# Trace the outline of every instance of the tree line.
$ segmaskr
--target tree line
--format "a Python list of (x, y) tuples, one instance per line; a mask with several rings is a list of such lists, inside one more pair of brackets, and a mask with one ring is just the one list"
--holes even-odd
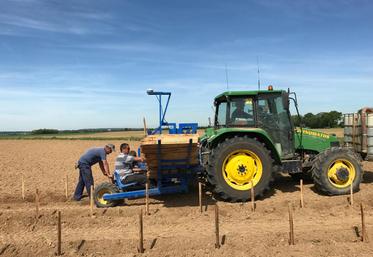
[(335, 111), (332, 111), (328, 112), (321, 112), (316, 114), (310, 113), (305, 114), (304, 116), (300, 115), (301, 116), (293, 115), (292, 117), (293, 123), (295, 126), (299, 126), (311, 128), (331, 128), (342, 127), (343, 125), (343, 117), (341, 112)]
[[(298, 127), (300, 126), (304, 127), (313, 128), (334, 128), (343, 126), (343, 117), (341, 112), (335, 111), (334, 110), (329, 112), (321, 112), (316, 114), (308, 113), (302, 116), (294, 115), (291, 116), (294, 125)], [(88, 129), (68, 130), (64, 130), (50, 129), (45, 128), (41, 129), (37, 129), (30, 132), (34, 135), (53, 134), (78, 133), (93, 133), (97, 132), (120, 131), (124, 131), (143, 130), (143, 128), (104, 128)], [(0, 132), (0, 135), (4, 133), (6, 134), (13, 133), (26, 133), (24, 132)], [(206, 127), (200, 126), (199, 129), (202, 129)]]
[(67, 130), (61, 130), (55, 129), (44, 128), (40, 129), (32, 130), (30, 133), (34, 135), (41, 135), (60, 134), (73, 134), (88, 133), (107, 132), (129, 131), (140, 131), (144, 129), (142, 128), (101, 128), (87, 129)]

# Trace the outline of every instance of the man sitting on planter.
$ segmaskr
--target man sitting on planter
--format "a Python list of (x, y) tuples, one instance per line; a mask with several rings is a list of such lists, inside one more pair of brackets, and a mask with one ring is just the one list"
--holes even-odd
[(137, 162), (143, 162), (144, 158), (136, 156), (136, 152), (134, 155), (132, 150), (130, 155), (130, 148), (128, 144), (124, 143), (120, 145), (120, 153), (117, 157), (115, 163), (115, 172), (119, 175), (121, 180), (123, 184), (128, 184), (136, 182), (138, 186), (139, 185), (144, 186), (146, 182), (146, 176), (144, 173), (140, 172), (139, 173), (140, 169), (138, 169), (134, 168), (134, 163)]

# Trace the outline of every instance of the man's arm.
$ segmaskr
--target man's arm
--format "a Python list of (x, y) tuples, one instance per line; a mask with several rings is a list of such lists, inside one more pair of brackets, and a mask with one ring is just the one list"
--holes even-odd
[(104, 160), (99, 162), (100, 168), (103, 174), (103, 175), (111, 177), (111, 176), (108, 163), (107, 160)]
[(106, 158), (107, 156), (107, 155), (104, 148), (102, 148), (100, 152), (100, 155), (101, 161), (99, 162), (100, 168), (102, 172), (105, 176), (112, 177), (110, 173), (109, 166), (109, 165)]
[(133, 160), (137, 162), (143, 162), (145, 159), (142, 157), (134, 157), (134, 159)]

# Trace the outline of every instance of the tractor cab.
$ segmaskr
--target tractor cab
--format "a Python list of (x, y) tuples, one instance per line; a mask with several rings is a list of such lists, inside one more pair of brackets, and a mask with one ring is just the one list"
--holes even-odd
[(270, 139), (275, 146), (281, 158), (291, 158), (294, 154), (294, 137), (289, 108), (289, 97), (287, 92), (280, 90), (272, 90), (270, 87), (270, 90), (254, 91), (247, 91), (225, 92), (217, 96), (214, 103), (216, 108), (214, 129), (229, 128), (239, 128), (243, 130), (248, 129), (261, 129), (267, 133)]

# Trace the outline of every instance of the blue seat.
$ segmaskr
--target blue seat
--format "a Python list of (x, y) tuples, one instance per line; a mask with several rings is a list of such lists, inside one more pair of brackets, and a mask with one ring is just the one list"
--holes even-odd
[[(122, 189), (122, 190), (132, 186), (134, 186), (138, 184), (137, 182), (127, 183), (129, 184), (122, 183), (119, 173), (115, 171), (114, 174), (114, 178), (116, 186), (120, 189)], [(131, 175), (130, 173), (129, 175)]]

